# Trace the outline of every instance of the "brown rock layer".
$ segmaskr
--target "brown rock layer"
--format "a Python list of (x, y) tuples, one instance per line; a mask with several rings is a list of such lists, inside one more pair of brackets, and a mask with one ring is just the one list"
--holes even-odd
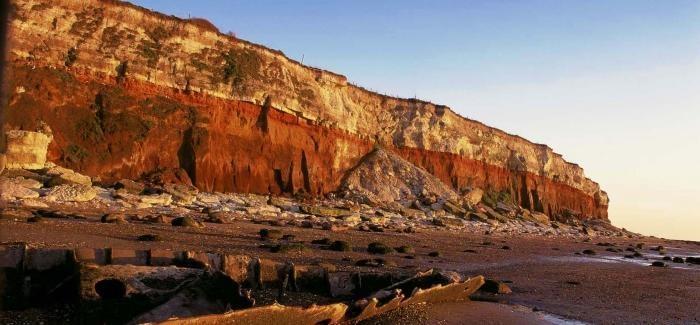
[(8, 116), (10, 127), (31, 130), (43, 119), (53, 130), (55, 138), (49, 149), (49, 159), (91, 175), (113, 178), (153, 177), (166, 181), (190, 181), (205, 190), (275, 193), (305, 191), (316, 195), (336, 190), (344, 174), (378, 141), (459, 190), (473, 186), (508, 192), (522, 205), (552, 215), (568, 210), (585, 218), (607, 218), (607, 195), (575, 165), (567, 162), (547, 147), (461, 117), (446, 107), (420, 101), (386, 97), (349, 84), (343, 76), (297, 64), (280, 53), (248, 42), (227, 37), (208, 26), (155, 13), (118, 2), (65, 0), (52, 1), (14, 0), (16, 15), (12, 22), (13, 38), (11, 57), (14, 76)]

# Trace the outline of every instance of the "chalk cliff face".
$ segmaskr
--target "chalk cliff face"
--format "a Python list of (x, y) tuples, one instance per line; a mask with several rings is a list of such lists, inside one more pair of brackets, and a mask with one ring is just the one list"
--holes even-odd
[(119, 1), (75, 0), (14, 0), (13, 41), (11, 50), (13, 91), (8, 112), (10, 127), (32, 130), (42, 119), (53, 129), (55, 139), (49, 149), (49, 158), (92, 175), (109, 178), (158, 176), (166, 181), (191, 181), (204, 190), (286, 193), (301, 191), (316, 195), (336, 191), (343, 175), (378, 142), (459, 190), (475, 187), (507, 192), (523, 206), (555, 216), (564, 213), (584, 218), (607, 218), (608, 197), (596, 183), (586, 178), (580, 166), (567, 162), (550, 148), (461, 117), (447, 107), (421, 101), (383, 96), (348, 83), (344, 76), (302, 65), (273, 50), (220, 33), (204, 20), (185, 20), (156, 13)]

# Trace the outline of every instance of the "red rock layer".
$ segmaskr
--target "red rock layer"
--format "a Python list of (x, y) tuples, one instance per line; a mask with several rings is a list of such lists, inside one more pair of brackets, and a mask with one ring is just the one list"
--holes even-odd
[[(307, 120), (267, 107), (240, 101), (222, 99), (136, 81), (118, 82), (112, 78), (45, 68), (31, 69), (18, 63), (13, 68), (15, 83), (23, 85), (23, 92), (17, 92), (11, 97), (8, 119), (11, 126), (27, 129), (35, 128), (40, 120), (47, 122), (55, 133), (55, 140), (49, 150), (50, 159), (92, 175), (110, 179), (147, 177), (157, 174), (173, 175), (170, 180), (191, 181), (202, 190), (262, 193), (295, 193), (301, 191), (315, 195), (325, 194), (336, 190), (344, 174), (372, 149), (373, 142), (340, 130), (317, 125)], [(606, 209), (594, 198), (575, 188), (526, 172), (516, 172), (452, 154), (412, 148), (390, 148), (405, 158), (427, 170), (455, 188), (478, 187), (507, 192), (524, 207), (554, 215), (569, 209), (594, 218), (607, 218)]]

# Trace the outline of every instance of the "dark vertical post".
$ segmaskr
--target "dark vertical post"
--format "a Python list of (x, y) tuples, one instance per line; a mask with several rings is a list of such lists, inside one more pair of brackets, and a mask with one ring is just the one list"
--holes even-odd
[(8, 92), (7, 85), (8, 81), (6, 68), (6, 64), (9, 39), (9, 22), (10, 0), (0, 0), (0, 174), (4, 170), (6, 161), (5, 155), (6, 145), (4, 128), (5, 122), (4, 118), (8, 97)]

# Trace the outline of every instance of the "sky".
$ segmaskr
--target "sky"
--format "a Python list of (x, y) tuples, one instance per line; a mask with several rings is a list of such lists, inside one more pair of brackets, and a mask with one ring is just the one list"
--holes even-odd
[(637, 232), (666, 238), (700, 240), (700, 188), (700, 0), (550, 0), (419, 1), (415, 0), (293, 1), (179, 0), (135, 0), (135, 4), (180, 17), (205, 17), (223, 32), (232, 31), (240, 38), (281, 50), (288, 56), (304, 63), (346, 75), (351, 82), (382, 93), (404, 97), (415, 97), (447, 105), (460, 114), (539, 143), (546, 143), (569, 161), (577, 163), (610, 195), (609, 215), (613, 224)]

